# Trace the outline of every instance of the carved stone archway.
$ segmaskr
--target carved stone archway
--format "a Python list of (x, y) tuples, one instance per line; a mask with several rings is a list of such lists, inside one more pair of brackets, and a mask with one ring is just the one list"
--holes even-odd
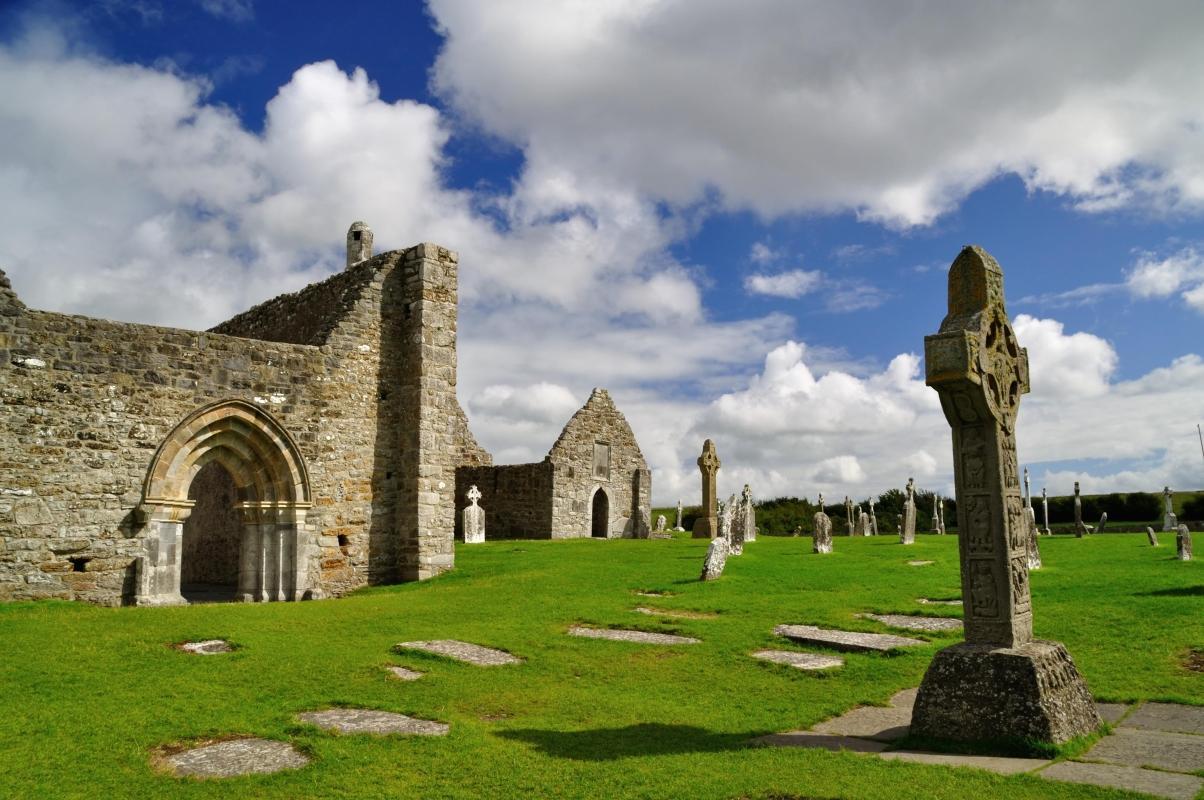
[(207, 464), (215, 460), (234, 478), (238, 508), (244, 525), (239, 558), (238, 599), (257, 602), (301, 599), (311, 594), (308, 582), (309, 537), (304, 518), (311, 502), (308, 472), (299, 448), (278, 421), (259, 407), (240, 400), (228, 400), (202, 407), (181, 422), (161, 444), (149, 467), (137, 515), (143, 526), (145, 552), (137, 561), (136, 605), (169, 605), (185, 603), (180, 587), (183, 524), (195, 503), (187, 497), (193, 478)]

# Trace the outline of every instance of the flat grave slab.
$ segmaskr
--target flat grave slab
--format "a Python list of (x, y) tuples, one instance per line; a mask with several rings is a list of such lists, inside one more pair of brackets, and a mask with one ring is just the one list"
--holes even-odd
[(207, 778), (219, 778), (253, 774), (266, 774), (303, 767), (311, 760), (286, 742), (253, 738), (242, 738), (206, 744), (166, 756), (162, 761), (174, 775)]
[(391, 665), (386, 668), (394, 677), (400, 680), (409, 681), (417, 680), (422, 677), (424, 673), (413, 670), (404, 667)]
[(1163, 703), (1145, 703), (1140, 706), (1121, 723), (1121, 728), (1133, 728), (1185, 733), (1204, 734), (1204, 707), (1197, 707)]
[(326, 730), (333, 730), (347, 734), (375, 734), (379, 735), (400, 734), (438, 736), (447, 735), (450, 725), (433, 721), (416, 719), (401, 714), (369, 709), (338, 708), (321, 711), (298, 714), (298, 720), (315, 725)]
[(761, 650), (752, 653), (752, 657), (757, 659), (785, 665), (808, 671), (819, 670), (843, 666), (845, 660), (839, 657), (792, 651), (768, 650)]
[(478, 666), (497, 666), (522, 663), (522, 660), (504, 651), (456, 640), (433, 640), (429, 641), (414, 641), (399, 643), (395, 648), (417, 650), (431, 653)]
[(1009, 775), (1032, 771), (1048, 765), (1051, 761), (1043, 759), (970, 755), (908, 750), (900, 750), (879, 753), (880, 758), (891, 760), (900, 760), (918, 763), (957, 767), (966, 767), (985, 770), (1004, 775)]
[(604, 629), (581, 626), (571, 626), (568, 631), (568, 635), (578, 637), (661, 645), (693, 644), (702, 642), (698, 638), (633, 630), (609, 629)]
[(879, 753), (887, 747), (887, 743), (868, 739), (846, 736), (827, 734), (810, 731), (792, 731), (783, 733), (772, 734), (755, 739), (754, 743), (767, 746), (786, 747), (819, 748), (835, 752), (844, 751), (863, 753)]
[(925, 641), (892, 635), (824, 629), (815, 626), (783, 624), (775, 627), (774, 634), (805, 644), (821, 645), (844, 651), (883, 652), (904, 647), (924, 645)]
[(921, 631), (936, 632), (959, 630), (963, 628), (963, 620), (951, 618), (919, 616), (892, 614), (882, 614), (864, 613), (857, 616), (878, 621), (890, 627)]
[(1139, 767), (1153, 767), (1170, 771), (1186, 773), (1204, 770), (1204, 736), (1151, 730), (1131, 729), (1121, 727), (1095, 744), (1082, 758), (1088, 760)]
[(910, 566), (918, 567), (923, 566), (931, 565), (935, 563), (934, 561), (930, 560), (910, 560), (906, 563)]
[(638, 613), (653, 616), (661, 616), (669, 618), (694, 619), (711, 619), (716, 618), (716, 614), (711, 613), (683, 610), (676, 610), (660, 609), (645, 607), (636, 607), (634, 610)]
[(1123, 766), (1066, 761), (1058, 763), (1038, 773), (1040, 777), (1053, 780), (1107, 787), (1148, 794), (1173, 800), (1193, 800), (1204, 785), (1204, 779), (1194, 776)]
[(1111, 723), (1115, 723), (1123, 717), (1129, 706), (1125, 704), (1095, 702), (1097, 711), (1102, 719), (1106, 722)]
[(947, 600), (924, 598), (917, 598), (916, 602), (923, 605), (938, 605), (961, 606), (963, 605), (963, 601), (959, 599), (951, 600)]
[(908, 733), (912, 714), (911, 708), (861, 706), (853, 709), (838, 717), (816, 724), (811, 730), (820, 733), (853, 736), (887, 742), (901, 738)]
[(192, 642), (184, 642), (174, 646), (180, 651), (192, 654), (201, 655), (209, 655), (233, 652), (233, 648), (227, 640), (217, 639), (212, 639)]

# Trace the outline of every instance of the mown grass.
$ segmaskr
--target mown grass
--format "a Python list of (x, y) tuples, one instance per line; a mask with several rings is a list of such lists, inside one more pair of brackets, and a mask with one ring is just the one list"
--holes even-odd
[[(918, 605), (915, 599), (959, 596), (956, 539), (926, 536), (907, 548), (888, 537), (837, 540), (834, 555), (812, 556), (809, 539), (765, 539), (749, 545), (718, 583), (696, 582), (706, 542), (683, 539), (644, 541), (495, 542), (458, 549), (456, 572), (422, 584), (373, 588), (339, 600), (296, 604), (216, 605), (160, 609), (103, 609), (61, 602), (0, 606), (0, 797), (426, 797), (764, 797), (871, 798), (928, 797), (1099, 798), (1124, 796), (1110, 790), (816, 751), (749, 747), (749, 740), (764, 733), (802, 728), (860, 704), (884, 704), (896, 690), (917, 685), (933, 652), (958, 640), (956, 635), (925, 635), (929, 646), (894, 656), (848, 654), (846, 667), (830, 673), (805, 673), (747, 657), (761, 646), (792, 647), (771, 634), (775, 624), (792, 621), (880, 632), (882, 626), (853, 616), (866, 611), (955, 615), (956, 607)], [(1046, 567), (1032, 576), (1037, 635), (1065, 641), (1099, 700), (1158, 700), (1204, 704), (1204, 677), (1181, 666), (1188, 649), (1204, 646), (1204, 564), (1173, 561), (1173, 547), (1149, 548), (1141, 535), (1041, 540)], [(277, 775), (208, 781), (167, 777), (151, 768), (149, 753), (160, 745), (226, 734), (250, 734), (292, 741), (315, 756), (310, 767)], [(336, 736), (294, 722), (296, 712), (335, 705), (374, 707), (452, 723), (446, 738)], [(392, 648), (399, 641), (451, 637), (502, 648), (526, 659), (522, 665), (483, 669)], [(669, 648), (567, 637), (564, 632), (573, 623), (686, 633), (704, 643)], [(203, 657), (174, 651), (172, 642), (225, 637), (240, 646), (233, 654)], [(714, 612), (711, 619), (668, 619), (633, 613), (635, 605)], [(417, 682), (397, 682), (382, 667), (400, 664), (428, 673)], [(671, 592), (667, 597), (637, 597), (637, 589)], [(934, 559), (930, 567), (907, 566), (912, 559)]]

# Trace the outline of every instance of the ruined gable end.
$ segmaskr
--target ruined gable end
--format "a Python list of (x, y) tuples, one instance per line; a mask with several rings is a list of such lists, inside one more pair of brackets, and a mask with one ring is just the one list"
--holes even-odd
[(24, 304), (18, 298), (16, 292), (12, 289), (11, 282), (3, 270), (0, 270), (0, 315), (15, 315), (25, 308)]

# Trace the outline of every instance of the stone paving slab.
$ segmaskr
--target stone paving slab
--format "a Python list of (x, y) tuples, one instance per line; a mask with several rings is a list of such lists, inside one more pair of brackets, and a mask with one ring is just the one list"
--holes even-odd
[(391, 674), (399, 680), (410, 681), (418, 680), (423, 677), (424, 673), (399, 666), (393, 665), (386, 667)]
[(1125, 704), (1095, 702), (1096, 708), (1101, 718), (1106, 722), (1111, 723), (1115, 723), (1123, 717), (1129, 706)]
[(924, 641), (893, 635), (844, 631), (819, 628), (815, 626), (782, 624), (775, 627), (774, 634), (805, 644), (821, 645), (840, 650), (851, 651), (883, 652), (902, 647), (925, 645)]
[(1120, 727), (1157, 730), (1183, 733), (1204, 734), (1204, 707), (1198, 707), (1161, 703), (1144, 703), (1122, 722)]
[(817, 748), (837, 752), (843, 750), (862, 753), (879, 753), (887, 747), (888, 743), (855, 737), (819, 733), (811, 731), (792, 731), (784, 733), (773, 734), (755, 739), (754, 743), (767, 746), (788, 747)]
[(333, 730), (347, 734), (376, 734), (380, 735), (401, 734), (437, 736), (447, 735), (450, 725), (431, 721), (416, 719), (401, 714), (369, 709), (338, 708), (315, 712), (308, 712), (297, 715), (299, 720), (315, 725), (326, 730)]
[(879, 753), (880, 758), (891, 760), (901, 760), (917, 763), (958, 767), (967, 767), (985, 770), (1004, 775), (1009, 775), (1033, 771), (1052, 763), (1045, 759), (971, 755), (908, 750), (898, 750)]
[(569, 636), (662, 645), (691, 644), (702, 642), (698, 638), (633, 630), (605, 629), (580, 626), (571, 626), (568, 631)]
[(926, 598), (917, 598), (916, 602), (923, 605), (939, 605), (962, 606), (964, 601), (960, 600), (938, 600)]
[(842, 715), (817, 724), (811, 729), (815, 732), (845, 736), (853, 736), (889, 742), (900, 738), (908, 734), (912, 713), (911, 708), (861, 706), (853, 709)]
[(890, 627), (912, 630), (932, 632), (962, 630), (963, 626), (962, 620), (953, 618), (904, 615), (894, 614), (881, 614), (865, 613), (856, 615), (862, 618), (872, 619)]
[(1147, 794), (1174, 800), (1193, 800), (1204, 785), (1204, 779), (1194, 776), (1130, 767), (1067, 761), (1056, 764), (1036, 774), (1046, 779), (1108, 787)]
[(1204, 736), (1153, 730), (1129, 729), (1121, 727), (1095, 744), (1082, 758), (1086, 760), (1100, 761), (1138, 767), (1154, 767), (1166, 770), (1185, 773), (1204, 770)]
[(907, 689), (901, 690), (891, 697), (889, 702), (893, 707), (912, 709), (918, 694), (918, 687), (915, 687)]
[(718, 615), (711, 613), (682, 610), (676, 610), (660, 609), (645, 607), (636, 607), (634, 610), (638, 613), (654, 616), (661, 616), (669, 618), (694, 619), (714, 619)]
[(934, 564), (935, 562), (931, 560), (913, 560), (906, 562), (911, 566), (919, 567), (920, 566), (925, 566)]
[(845, 660), (839, 657), (792, 651), (768, 650), (761, 650), (752, 653), (752, 657), (762, 660), (790, 666), (803, 670), (819, 670), (842, 666)]
[(163, 760), (173, 774), (180, 776), (192, 776), (204, 778), (218, 778), (252, 774), (266, 774), (303, 767), (311, 760), (286, 742), (253, 738), (244, 738), (224, 741), (203, 745), (166, 756)]
[(420, 650), (478, 666), (497, 666), (522, 663), (522, 660), (504, 651), (456, 640), (405, 641), (395, 646), (399, 649)]
[(233, 652), (233, 648), (228, 641), (220, 639), (213, 639), (191, 642), (184, 642), (176, 645), (176, 648), (186, 653), (201, 655), (209, 655)]

